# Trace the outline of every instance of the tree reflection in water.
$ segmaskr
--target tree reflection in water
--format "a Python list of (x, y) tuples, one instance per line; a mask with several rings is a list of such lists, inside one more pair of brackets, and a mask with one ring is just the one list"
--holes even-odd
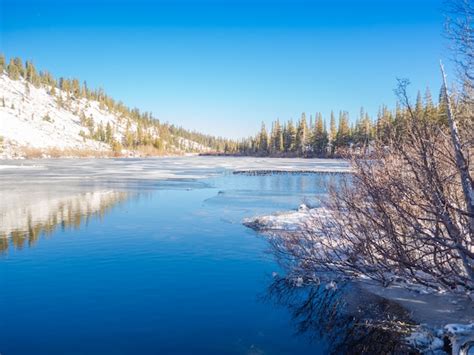
[(327, 352), (333, 354), (396, 354), (419, 353), (404, 342), (404, 338), (414, 326), (407, 311), (399, 305), (383, 298), (370, 293), (351, 283), (338, 284), (336, 289), (323, 284), (306, 285), (302, 287), (289, 278), (276, 276), (270, 286), (264, 300), (275, 302), (288, 308), (293, 320), (296, 324), (298, 334), (308, 336), (314, 340), (318, 339), (327, 344)]
[(74, 195), (58, 198), (50, 198), (46, 197), (39, 202), (29, 203), (27, 198), (25, 198), (25, 205), (17, 209), (10, 209), (7, 211), (1, 211), (0, 218), (0, 253), (7, 251), (11, 246), (17, 249), (21, 249), (27, 246), (31, 247), (36, 244), (41, 237), (50, 237), (59, 227), (63, 230), (70, 229), (79, 229), (83, 224), (87, 224), (91, 217), (103, 218), (106, 213), (118, 204), (127, 200), (130, 196), (128, 192), (110, 191), (93, 191), (95, 192), (79, 193)]

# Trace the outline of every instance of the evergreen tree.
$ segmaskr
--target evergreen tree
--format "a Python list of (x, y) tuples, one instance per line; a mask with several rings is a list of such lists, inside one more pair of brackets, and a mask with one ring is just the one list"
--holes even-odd
[(333, 111), (331, 111), (330, 117), (330, 121), (329, 138), (330, 142), (334, 142), (336, 138), (337, 133), (337, 129), (335, 116)]
[(338, 128), (336, 136), (335, 145), (338, 148), (344, 147), (349, 145), (351, 136), (350, 138), (351, 133), (350, 129), (348, 116), (347, 112), (340, 112), (339, 119)]
[(3, 54), (0, 54), (0, 73), (1, 75), (6, 68), (6, 64), (5, 57)]
[(18, 73), (20, 76), (25, 77), (24, 69), (23, 64), (21, 58), (17, 57), (16, 56), (13, 60), (14, 64), (18, 71)]
[(110, 144), (111, 143), (113, 142), (113, 136), (112, 125), (111, 127), (110, 122), (107, 122), (105, 134), (105, 141)]
[(416, 100), (415, 109), (416, 113), (421, 116), (421, 112), (423, 111), (423, 102), (422, 98), (421, 93), (422, 92), (418, 91)]
[(32, 62), (26, 60), (25, 65), (25, 80), (31, 83), (36, 87), (40, 87), (40, 79), (36, 71), (36, 69)]
[(79, 82), (79, 80), (75, 79), (73, 79), (71, 83), (71, 87), (72, 93), (75, 97), (79, 98), (81, 94), (81, 90)]
[(287, 125), (286, 133), (284, 137), (285, 143), (285, 151), (291, 153), (295, 152), (296, 150), (296, 138), (297, 132), (292, 120), (290, 120)]
[(444, 86), (442, 86), (440, 90), (439, 96), (438, 115), (438, 119), (442, 122), (448, 122), (447, 113), (447, 95), (446, 90)]
[[(376, 135), (379, 140), (384, 143), (388, 143), (392, 136), (393, 132), (393, 120), (391, 112), (387, 108), (386, 106), (382, 106), (382, 107), (379, 111), (377, 119), (376, 128)], [(421, 96), (420, 97), (421, 100)]]
[(296, 134), (296, 141), (295, 143), (296, 147), (296, 151), (298, 155), (302, 156), (304, 155), (306, 150), (307, 136), (307, 130), (308, 130), (307, 126), (306, 117), (305, 113), (302, 113), (301, 118), (299, 122)]
[(283, 131), (279, 122), (280, 121), (277, 121), (276, 138), (275, 148), (278, 153), (280, 153), (284, 152), (284, 146)]
[(13, 80), (18, 80), (20, 76), (20, 72), (18, 68), (13, 59), (10, 59), (10, 61), (7, 67), (7, 73), (9, 77)]
[(284, 148), (283, 147), (283, 137), (282, 128), (278, 119), (272, 125), (272, 131), (270, 139), (270, 154), (274, 155), (282, 152)]
[(425, 93), (425, 108), (429, 109), (430, 110), (434, 108), (434, 106), (431, 93), (428, 87), (427, 86)]
[(316, 115), (315, 123), (313, 129), (312, 142), (312, 146), (313, 154), (317, 156), (323, 156), (326, 154), (328, 142), (328, 134), (325, 128), (324, 122), (321, 114), (320, 113)]
[(258, 150), (259, 154), (265, 155), (268, 154), (268, 135), (264, 122), (262, 122), (262, 124), (260, 132), (258, 138)]

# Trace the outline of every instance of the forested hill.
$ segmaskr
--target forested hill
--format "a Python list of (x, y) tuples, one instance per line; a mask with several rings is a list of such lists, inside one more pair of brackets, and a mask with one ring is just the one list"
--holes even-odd
[(154, 155), (196, 153), (224, 151), (227, 140), (184, 129), (155, 119), (150, 112), (142, 112), (136, 108), (131, 108), (107, 95), (102, 89), (92, 89), (78, 79), (56, 78), (47, 71), (38, 71), (30, 60), (23, 63), (21, 58), (12, 58), (7, 61), (4, 56), (0, 54), (0, 157), (6, 158), (21, 157), (96, 156), (150, 156)]

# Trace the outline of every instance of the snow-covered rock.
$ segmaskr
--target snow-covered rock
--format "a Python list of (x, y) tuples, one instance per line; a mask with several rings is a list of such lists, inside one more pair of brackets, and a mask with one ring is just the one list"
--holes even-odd
[(245, 218), (242, 223), (246, 226), (260, 232), (285, 231), (297, 231), (306, 226), (306, 222), (312, 218), (318, 216), (327, 216), (327, 210), (323, 208), (309, 208), (306, 204), (301, 204), (297, 211), (281, 212), (270, 215)]

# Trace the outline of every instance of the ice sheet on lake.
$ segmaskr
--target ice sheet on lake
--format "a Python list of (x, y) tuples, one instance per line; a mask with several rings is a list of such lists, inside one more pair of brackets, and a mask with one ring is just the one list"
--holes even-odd
[(14, 167), (23, 168), (41, 165), (46, 169), (59, 176), (80, 177), (100, 178), (153, 179), (186, 178), (204, 178), (228, 171), (258, 171), (266, 170), (295, 172), (299, 171), (320, 172), (346, 172), (350, 170), (350, 166), (347, 161), (336, 159), (263, 158), (247, 157), (204, 157), (195, 156), (191, 157), (171, 157), (140, 159), (66, 159), (42, 160), (38, 164), (38, 160), (6, 161), (0, 161), (0, 169), (7, 166), (9, 170)]
[(49, 214), (50, 206), (58, 203), (64, 199), (70, 199), (79, 194), (92, 193), (99, 191), (124, 191), (132, 186), (134, 189), (155, 188), (162, 186), (182, 189), (203, 186), (200, 180), (206, 178), (232, 172), (238, 169), (256, 169), (317, 170), (327, 166), (333, 169), (347, 169), (348, 163), (342, 160), (306, 159), (245, 158), (223, 157), (195, 157), (172, 157), (141, 159), (54, 159), (11, 161), (0, 161), (0, 216), (3, 228), (1, 232), (7, 234), (25, 223), (25, 217), (17, 217), (22, 214), (36, 216), (39, 220), (41, 214)]

